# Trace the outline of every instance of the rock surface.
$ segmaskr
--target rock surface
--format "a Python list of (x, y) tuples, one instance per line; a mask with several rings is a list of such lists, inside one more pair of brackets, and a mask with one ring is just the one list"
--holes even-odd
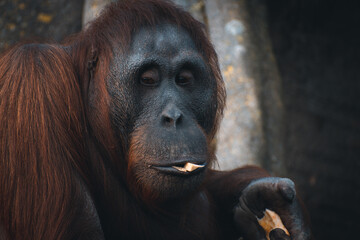
[(58, 42), (62, 40), (70, 34), (78, 32), (81, 28), (81, 20), (83, 4), (82, 0), (71, 1), (63, 0), (44, 1), (42, 0), (26, 0), (22, 1), (18, 0), (0, 0), (0, 51), (1, 51), (20, 40), (52, 40)]

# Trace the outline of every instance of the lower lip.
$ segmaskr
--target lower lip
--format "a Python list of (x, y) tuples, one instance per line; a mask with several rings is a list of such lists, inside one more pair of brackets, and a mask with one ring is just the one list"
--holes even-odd
[(171, 175), (182, 176), (190, 176), (198, 174), (202, 172), (206, 169), (206, 163), (205, 166), (201, 168), (195, 169), (194, 171), (188, 172), (183, 172), (176, 169), (171, 166), (156, 166), (152, 165), (151, 167), (159, 171), (159, 172)]

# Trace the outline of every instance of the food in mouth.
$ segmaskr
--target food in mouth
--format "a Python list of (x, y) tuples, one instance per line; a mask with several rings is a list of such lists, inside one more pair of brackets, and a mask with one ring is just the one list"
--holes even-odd
[(205, 164), (200, 165), (187, 162), (183, 167), (177, 166), (171, 166), (174, 168), (178, 170), (178, 171), (185, 172), (191, 172), (197, 169), (205, 167)]

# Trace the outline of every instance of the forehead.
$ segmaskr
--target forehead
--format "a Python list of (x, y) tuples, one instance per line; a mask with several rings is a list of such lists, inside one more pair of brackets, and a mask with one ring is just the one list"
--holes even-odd
[(188, 33), (181, 27), (168, 24), (161, 24), (161, 25), (145, 27), (141, 28), (138, 32), (134, 34), (133, 39), (130, 50), (132, 54), (150, 54), (148, 53), (172, 57), (170, 56), (176, 55), (180, 52), (197, 52), (197, 50), (194, 42)]

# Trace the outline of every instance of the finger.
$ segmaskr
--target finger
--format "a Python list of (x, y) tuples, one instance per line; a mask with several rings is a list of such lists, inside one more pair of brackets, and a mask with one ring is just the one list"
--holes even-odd
[(295, 186), (293, 182), (289, 179), (283, 178), (277, 178), (272, 177), (268, 178), (263, 178), (255, 181), (250, 184), (243, 192), (242, 196), (245, 202), (249, 204), (250, 209), (259, 217), (259, 212), (265, 211), (265, 206), (268, 208), (273, 208), (275, 209), (285, 207), (285, 205), (289, 205), (294, 199), (296, 195)]
[(291, 240), (290, 236), (289, 236), (281, 229), (277, 228), (273, 230), (272, 230), (269, 235), (270, 239), (271, 240)]
[(243, 202), (240, 202), (239, 204), (235, 209), (234, 219), (237, 227), (238, 227), (241, 234), (245, 239), (258, 240), (266, 240), (266, 236), (264, 231), (258, 223), (256, 218)]
[(288, 201), (291, 202), (294, 200), (296, 194), (295, 185), (293, 181), (287, 178), (282, 178), (278, 180), (277, 186), (278, 188), (283, 197)]
[(284, 224), (290, 233), (292, 239), (297, 240), (309, 240), (311, 235), (309, 225), (304, 220), (304, 219), (301, 206), (300, 206), (298, 201), (295, 200), (289, 207), (288, 209), (280, 209), (279, 208), (278, 213), (282, 220)]
[(307, 223), (304, 222), (304, 218), (302, 213), (302, 209), (296, 196), (295, 184), (291, 180), (284, 178), (262, 178), (249, 184), (242, 193), (240, 199), (248, 208), (254, 214), (259, 218), (261, 218), (265, 215), (263, 213), (266, 208), (272, 210), (279, 215), (283, 223), (293, 239), (296, 240), (302, 240), (309, 239), (310, 233), (310, 229)]
[[(273, 177), (269, 178), (265, 178), (257, 180), (253, 182), (244, 190), (240, 199), (259, 219), (263, 218), (266, 209), (271, 209), (280, 216), (280, 218), (290, 233), (294, 233), (294, 228), (298, 224), (292, 224), (297, 222), (298, 213), (294, 211), (297, 210), (295, 202), (295, 198), (296, 194), (295, 187), (294, 183), (289, 179), (283, 178), (276, 178)], [(294, 206), (295, 208), (293, 211)]]

